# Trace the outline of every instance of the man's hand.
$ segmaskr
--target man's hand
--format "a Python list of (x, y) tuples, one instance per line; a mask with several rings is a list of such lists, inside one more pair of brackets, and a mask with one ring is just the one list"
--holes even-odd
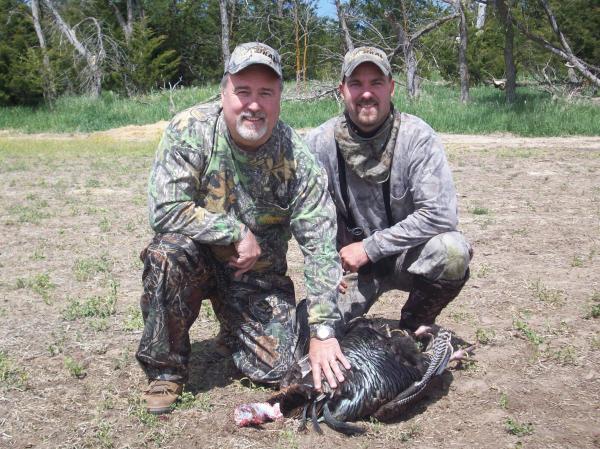
[(356, 242), (342, 248), (339, 253), (341, 260), (342, 266), (345, 271), (354, 272), (358, 272), (359, 268), (364, 265), (368, 263), (370, 260), (365, 250), (362, 242)]
[(234, 243), (235, 248), (238, 254), (237, 256), (230, 256), (228, 265), (237, 269), (234, 274), (235, 279), (239, 280), (243, 274), (251, 269), (261, 255), (261, 250), (253, 233), (249, 229), (243, 239)]
[(347, 290), (348, 286), (346, 282), (342, 279), (340, 282), (340, 284), (338, 286), (338, 290), (341, 294), (345, 294)]
[(321, 386), (322, 372), (332, 388), (337, 388), (336, 378), (340, 382), (344, 382), (344, 377), (340, 369), (338, 361), (348, 370), (352, 367), (341, 351), (338, 341), (334, 338), (327, 339), (322, 341), (316, 338), (311, 338), (309, 349), (309, 358), (312, 370), (314, 386), (316, 390), (321, 390)]

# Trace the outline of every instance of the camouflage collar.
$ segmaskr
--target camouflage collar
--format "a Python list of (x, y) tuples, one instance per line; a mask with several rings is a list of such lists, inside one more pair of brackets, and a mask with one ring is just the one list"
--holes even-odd
[(389, 116), (376, 133), (371, 137), (366, 138), (358, 135), (349, 119), (345, 114), (339, 118), (335, 126), (334, 133), (336, 142), (347, 164), (354, 173), (361, 178), (376, 183), (384, 183), (389, 177), (390, 168), (400, 124), (400, 112), (392, 110)]

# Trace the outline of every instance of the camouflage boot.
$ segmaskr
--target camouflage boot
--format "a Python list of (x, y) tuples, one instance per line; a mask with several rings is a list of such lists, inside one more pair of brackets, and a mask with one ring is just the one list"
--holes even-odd
[(421, 325), (432, 325), (437, 317), (446, 306), (459, 294), (469, 277), (469, 270), (467, 270), (465, 277), (461, 280), (445, 280), (431, 281), (422, 276), (415, 276), (412, 289), (406, 302), (401, 311), (400, 328), (414, 331)]

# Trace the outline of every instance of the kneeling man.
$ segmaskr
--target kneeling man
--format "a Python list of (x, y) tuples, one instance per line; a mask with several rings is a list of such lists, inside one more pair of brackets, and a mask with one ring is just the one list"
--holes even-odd
[[(268, 45), (253, 42), (239, 45), (233, 52), (221, 85), (221, 107), (211, 108), (196, 106), (178, 114), (168, 125), (160, 143), (150, 178), (149, 197), (150, 223), (156, 234), (142, 254), (144, 290), (141, 303), (145, 326), (136, 356), (151, 383), (143, 396), (149, 411), (156, 414), (169, 412), (188, 378), (190, 351), (189, 329), (198, 316), (202, 300), (210, 298), (237, 368), (254, 381), (276, 385), (294, 361), (300, 325), (310, 333), (309, 355), (317, 389), (323, 373), (332, 386), (344, 379), (337, 361), (350, 368), (340, 349), (335, 333), (341, 319), (336, 303), (342, 271), (335, 245), (336, 226), (334, 206), (326, 188), (326, 178), (315, 158), (298, 136), (279, 119), (282, 84), (280, 55)], [(303, 252), (308, 322), (297, 323), (294, 285), (287, 275), (286, 252), (292, 234)]]
[(457, 228), (457, 200), (454, 184), (442, 144), (430, 126), (417, 117), (396, 110), (392, 103), (394, 84), (388, 59), (383, 51), (372, 47), (361, 47), (348, 52), (344, 58), (340, 91), (345, 104), (345, 111), (341, 116), (333, 118), (311, 132), (305, 140), (328, 172), (328, 187), (337, 209), (338, 224), (337, 245), (346, 274), (340, 288), (346, 294), (339, 296), (338, 305), (346, 322), (351, 318), (365, 314), (381, 294), (389, 290), (398, 289), (410, 292), (400, 314), (400, 327), (414, 331), (421, 325), (432, 325), (444, 307), (458, 295), (469, 276), (469, 264), (472, 253), (470, 246)]

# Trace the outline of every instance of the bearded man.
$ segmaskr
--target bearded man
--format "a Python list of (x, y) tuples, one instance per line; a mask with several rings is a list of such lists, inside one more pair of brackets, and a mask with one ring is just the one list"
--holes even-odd
[(468, 278), (472, 250), (462, 234), (457, 231), (457, 200), (454, 184), (441, 141), (429, 125), (417, 117), (396, 110), (392, 102), (394, 83), (388, 58), (382, 50), (372, 47), (359, 47), (347, 53), (344, 59), (339, 90), (346, 107), (341, 116), (330, 119), (307, 135), (307, 144), (318, 157), (328, 174), (328, 189), (336, 205), (338, 226), (337, 243), (345, 275), (340, 290), (343, 294), (337, 302), (345, 321), (366, 313), (383, 292), (401, 289), (410, 293), (400, 312), (399, 327), (412, 331), (423, 325), (432, 325), (444, 307), (458, 295)]
[[(176, 115), (168, 125), (159, 145), (149, 184), (149, 207), (150, 223), (156, 234), (141, 256), (144, 264), (141, 305), (145, 326), (136, 356), (148, 377), (149, 385), (143, 397), (149, 412), (157, 414), (169, 412), (187, 380), (190, 351), (189, 330), (197, 317), (203, 300), (210, 299), (235, 365), (244, 375), (257, 382), (276, 385), (296, 359), (299, 327), (305, 326), (310, 333), (309, 354), (316, 388), (320, 388), (322, 374), (333, 387), (344, 379), (338, 361), (346, 368), (351, 368), (341, 351), (336, 336), (341, 317), (335, 301), (342, 270), (335, 246), (335, 208), (326, 189), (326, 177), (315, 158), (295, 132), (279, 120), (282, 83), (280, 55), (273, 49), (261, 43), (251, 42), (240, 45), (233, 51), (221, 84), (221, 106), (214, 108), (195, 106)], [(294, 286), (287, 274), (286, 252), (292, 234), (304, 254), (304, 275), (307, 297), (304, 303), (308, 318), (297, 324)]]

